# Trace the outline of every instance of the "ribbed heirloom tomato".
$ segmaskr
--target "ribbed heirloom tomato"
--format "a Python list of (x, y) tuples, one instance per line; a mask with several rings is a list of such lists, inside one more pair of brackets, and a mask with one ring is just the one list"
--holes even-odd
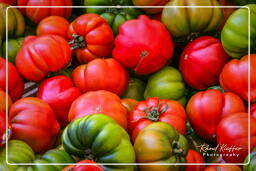
[(113, 48), (114, 42), (114, 36), (112, 31), (110, 27), (106, 21), (100, 16), (96, 14), (84, 14), (75, 19), (70, 25), (68, 31), (68, 38), (71, 40), (70, 43), (72, 47), (73, 51), (73, 53), (77, 58), (80, 63), (86, 63), (96, 58), (100, 58), (109, 57), (111, 54)]
[(68, 42), (63, 38), (59, 36), (55, 35), (45, 35), (41, 36), (27, 36), (23, 42), (23, 45), (16, 57), (16, 65), (21, 74), (28, 80), (33, 81), (40, 81), (44, 79), (48, 72), (56, 72), (60, 70), (66, 66), (70, 62), (71, 56), (71, 51)]
[(235, 113), (241, 112), (245, 112), (245, 106), (241, 98), (235, 94), (230, 92), (222, 93), (218, 90), (211, 89), (213, 90), (201, 91), (192, 96), (189, 101), (186, 108), (187, 115), (192, 127), (199, 136), (204, 139), (212, 141), (216, 141), (216, 130), (218, 125), (222, 118)]
[(122, 24), (119, 29), (119, 33), (115, 40), (115, 47), (113, 51), (113, 57), (117, 60), (123, 65), (134, 70), (137, 74), (144, 75), (152, 73), (158, 70), (166, 64), (168, 60), (172, 58), (173, 54), (173, 43), (170, 35), (168, 31), (162, 23), (156, 20), (152, 20), (148, 17), (144, 15), (140, 15), (138, 19), (130, 20)]
[(198, 89), (205, 89), (213, 85), (218, 83), (220, 73), (221, 73), (222, 69), (229, 59), (229, 57), (224, 50), (220, 41), (214, 37), (208, 36), (203, 36), (196, 39), (187, 45), (184, 50), (180, 58), (179, 68), (181, 72), (186, 83), (193, 88)]
[(23, 98), (15, 102), (12, 106), (9, 113), (10, 115), (12, 130), (12, 138), (22, 140), (31, 146), (35, 152), (41, 153), (46, 151), (50, 149), (55, 141), (60, 127), (50, 106), (45, 102), (38, 98), (32, 97), (26, 97), (28, 98)]
[(204, 164), (205, 162), (203, 158), (197, 151), (193, 150), (189, 149), (191, 150), (188, 150), (188, 155), (187, 153), (186, 159), (187, 163), (196, 163), (201, 165), (188, 165), (186, 166), (186, 170), (184, 171), (204, 171), (205, 167)]
[(118, 95), (121, 95), (126, 89), (128, 85), (128, 81), (129, 77), (128, 73), (125, 68), (114, 59), (112, 58), (108, 58), (110, 59), (96, 59), (86, 64), (81, 65), (74, 69), (72, 73), (72, 78), (76, 87), (77, 87), (83, 92), (93, 91), (98, 90), (106, 90), (114, 93)]
[[(238, 59), (234, 59), (227, 63), (224, 67), (220, 75), (220, 82), (221, 86), (224, 90), (232, 92), (238, 95), (242, 98), (247, 101), (249, 100), (251, 102), (256, 102), (256, 77), (254, 76), (256, 72), (256, 54), (251, 54), (250, 57), (250, 71), (249, 71), (248, 70), (248, 65), (249, 59), (248, 55), (243, 57), (239, 60)], [(250, 72), (251, 77), (250, 78), (250, 97), (248, 97), (248, 78), (248, 71), (249, 72)]]

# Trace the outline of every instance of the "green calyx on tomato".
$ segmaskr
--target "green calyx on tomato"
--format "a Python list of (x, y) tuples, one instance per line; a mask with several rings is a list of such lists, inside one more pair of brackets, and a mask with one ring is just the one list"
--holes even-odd
[(161, 99), (164, 99), (175, 100), (179, 102), (184, 106), (186, 102), (186, 98), (185, 95), (186, 93), (185, 84), (183, 81), (182, 75), (181, 74), (178, 70), (173, 67), (169, 66), (167, 66), (150, 76), (144, 93), (144, 98), (147, 99), (151, 97), (157, 96)]
[(144, 96), (145, 87), (145, 83), (142, 81), (136, 78), (130, 78), (129, 81), (127, 90), (123, 93), (122, 98), (129, 98), (134, 99), (138, 101), (140, 101), (144, 99), (143, 94)]

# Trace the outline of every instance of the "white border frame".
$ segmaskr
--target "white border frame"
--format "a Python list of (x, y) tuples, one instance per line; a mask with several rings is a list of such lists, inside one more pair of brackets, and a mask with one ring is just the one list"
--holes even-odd
[[(8, 6), (6, 9), (6, 40), (8, 40), (8, 10), (11, 8), (70, 8), (74, 9), (81, 8), (243, 8), (248, 9), (248, 55), (249, 59), (248, 70), (248, 113), (250, 116), (250, 65), (251, 61), (250, 54), (250, 42), (251, 44), (250, 35), (250, 25), (251, 21), (250, 16), (251, 11), (249, 7), (245, 6)], [(250, 162), (251, 158), (249, 154), (250, 154), (250, 138), (251, 140), (250, 133), (250, 117), (248, 117), (248, 148), (248, 155), (249, 155), (247, 163), (9, 163), (8, 160), (8, 138), (6, 141), (6, 163), (9, 165), (25, 166), (28, 165), (54, 165), (52, 166), (59, 165), (106, 165), (104, 166), (113, 165), (130, 165), (134, 166), (145, 165), (187, 165), (185, 166), (192, 165), (203, 165), (207, 166), (214, 165), (237, 165), (241, 166), (248, 165)], [(6, 92), (8, 95), (8, 41), (6, 41)], [(8, 96), (6, 96), (6, 108), (8, 105)], [(6, 119), (6, 130), (8, 127), (8, 119)], [(6, 118), (8, 118), (8, 110), (6, 113)]]

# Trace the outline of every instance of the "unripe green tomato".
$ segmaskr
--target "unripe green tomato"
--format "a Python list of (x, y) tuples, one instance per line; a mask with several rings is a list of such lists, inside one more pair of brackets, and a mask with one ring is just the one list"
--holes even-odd
[[(9, 61), (14, 64), (15, 64), (15, 59), (18, 52), (22, 45), (23, 37), (15, 39), (9, 39), (8, 42), (8, 50), (7, 48), (8, 54), (8, 61)], [(3, 41), (2, 49), (2, 53), (4, 58), (6, 58), (6, 53), (7, 41), (5, 41), (4, 43)]]

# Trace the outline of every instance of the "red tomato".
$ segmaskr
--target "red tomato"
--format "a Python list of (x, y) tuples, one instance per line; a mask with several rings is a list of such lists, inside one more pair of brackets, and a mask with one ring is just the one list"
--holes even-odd
[(14, 6), (16, 6), (17, 3), (16, 0), (0, 0), (0, 3), (3, 3), (8, 4)]
[[(220, 153), (223, 155), (223, 158), (226, 162), (231, 163), (243, 163), (245, 158), (248, 154), (248, 143), (249, 139), (248, 134), (248, 123), (249, 117), (248, 113), (236, 113), (223, 118), (219, 124), (217, 128), (217, 140), (218, 144), (222, 146), (224, 148), (218, 148)], [(250, 119), (250, 152), (256, 145), (256, 120), (252, 116)], [(239, 156), (228, 156), (226, 155), (230, 155), (234, 154)], [(235, 150), (230, 150), (229, 148), (233, 148)]]
[[(62, 170), (63, 171), (104, 171), (104, 169), (99, 165), (71, 165), (67, 167)], [(83, 160), (78, 163), (91, 163), (95, 164), (97, 163), (90, 160)]]
[(67, 37), (67, 33), (69, 25), (69, 23), (65, 18), (58, 16), (50, 16), (48, 17), (47, 17), (40, 22), (37, 28), (37, 35), (55, 34), (60, 36), (66, 39), (68, 39)]
[(131, 113), (130, 113), (128, 118), (129, 130), (133, 140), (134, 141), (141, 130), (148, 125), (152, 123), (157, 121), (166, 122), (173, 126), (175, 128), (182, 134), (184, 135), (186, 130), (186, 114), (184, 109), (182, 105), (176, 101), (166, 100), (162, 100), (157, 97), (152, 97), (144, 101), (139, 102)]
[(38, 98), (32, 97), (26, 97), (28, 98), (23, 98), (15, 102), (12, 106), (10, 110), (10, 116), (12, 128), (12, 138), (15, 139), (21, 140), (25, 142), (36, 152), (42, 153), (50, 149), (54, 143), (59, 131), (60, 127), (50, 106), (45, 102)]
[(181, 72), (186, 83), (193, 88), (201, 90), (201, 89), (205, 89), (209, 87), (218, 83), (220, 73), (221, 73), (222, 69), (229, 59), (229, 57), (224, 50), (222, 45), (220, 41), (213, 37), (207, 36), (203, 36), (194, 40), (187, 45), (184, 50), (180, 58), (179, 68)]
[(203, 164), (205, 163), (204, 159), (203, 158), (197, 151), (193, 150), (190, 149), (188, 152), (188, 153), (186, 157), (187, 164), (188, 163), (193, 163), (202, 164), (200, 165), (187, 165), (186, 170), (184, 171), (204, 171), (205, 167)]
[(0, 110), (0, 147), (1, 147), (6, 143), (6, 139), (9, 139), (11, 135), (11, 126), (9, 118), (8, 121), (8, 128), (6, 131), (6, 113)]
[(251, 54), (250, 57), (250, 76), (251, 74), (250, 81), (250, 96), (249, 98), (248, 95), (248, 64), (248, 56), (245, 56), (240, 59), (234, 59), (227, 63), (223, 69), (220, 76), (220, 81), (221, 87), (227, 91), (233, 92), (234, 93), (238, 95), (245, 100), (248, 101), (248, 97), (249, 101), (254, 102), (256, 102), (256, 78), (254, 75), (256, 72), (256, 54)]
[(114, 35), (111, 28), (108, 24), (103, 18), (96, 14), (84, 14), (74, 20), (70, 25), (68, 31), (68, 37), (71, 41), (72, 49), (74, 49), (73, 53), (77, 58), (80, 63), (85, 63), (89, 62), (94, 59), (99, 58), (109, 57), (111, 54), (113, 48), (114, 40)]
[(127, 21), (121, 25), (119, 29), (119, 33), (115, 40), (115, 47), (113, 51), (113, 57), (119, 61), (123, 65), (134, 70), (138, 74), (143, 75), (152, 73), (160, 69), (172, 58), (174, 46), (170, 34), (164, 25), (160, 22), (156, 20), (150, 20), (146, 15), (142, 15), (137, 19)]
[[(18, 71), (14, 65), (12, 63), (8, 62), (7, 61), (8, 65), (8, 84), (7, 82), (8, 88), (8, 93), (11, 97), (13, 101), (15, 101), (21, 97), (23, 93), (24, 87), (24, 82)], [(6, 91), (6, 60), (0, 57), (0, 88)]]
[(127, 98), (123, 99), (121, 99), (122, 105), (125, 106), (128, 112), (128, 113), (133, 111), (133, 110), (138, 103), (138, 101), (133, 99)]
[(195, 94), (189, 101), (186, 108), (188, 118), (192, 126), (196, 133), (204, 139), (212, 141), (216, 141), (216, 129), (219, 123), (223, 117), (231, 114), (241, 112), (245, 112), (245, 106), (242, 100), (236, 95), (230, 92), (221, 93), (220, 91), (213, 89), (205, 91), (201, 91)]
[(65, 67), (70, 61), (71, 57), (71, 53), (69, 45), (67, 41), (63, 38), (59, 36), (55, 35), (44, 35), (42, 36), (29, 36), (24, 40), (22, 48), (19, 51), (16, 57), (16, 65), (21, 74), (28, 80), (33, 81), (40, 81), (44, 79), (48, 72), (56, 72)]
[[(67, 18), (71, 15), (71, 12), (72, 8), (20, 8), (20, 11), (24, 14), (31, 20), (36, 23), (38, 23), (43, 19), (49, 16), (61, 16)], [(18, 6), (72, 6), (72, 0), (17, 0)]]
[[(8, 111), (9, 110), (11, 105), (12, 105), (12, 100), (8, 94), (0, 88), (0, 110), (4, 112)], [(6, 106), (6, 95), (7, 97), (7, 105), (9, 106)]]
[(250, 106), (250, 112), (251, 116), (255, 118), (256, 120), (256, 103), (252, 104)]
[(62, 127), (64, 127), (69, 123), (68, 120), (68, 113), (71, 105), (74, 100), (81, 95), (81, 93), (79, 89), (75, 87), (72, 81), (69, 77), (65, 76), (56, 76), (51, 78), (50, 78), (43, 81), (41, 85), (39, 87), (37, 96), (49, 104), (53, 110), (58, 121)]
[(219, 166), (209, 166), (203, 171), (241, 171), (243, 170), (239, 167), (234, 165), (221, 165)]
[(98, 90), (106, 90), (114, 93), (118, 95), (121, 95), (126, 89), (128, 85), (129, 76), (128, 73), (125, 68), (114, 59), (110, 58), (108, 59), (96, 59), (92, 61), (87, 64), (81, 65), (74, 69), (72, 73), (72, 78), (74, 82), (75, 85), (83, 92), (93, 91)]
[(104, 114), (112, 118), (124, 128), (126, 129), (127, 127), (127, 111), (125, 107), (121, 104), (121, 100), (120, 99), (116, 94), (103, 90), (98, 90), (100, 91), (94, 91), (88, 92), (84, 94), (79, 97), (73, 102), (69, 111), (69, 113), (68, 117), (70, 122), (75, 119), (81, 117), (92, 114), (101, 113), (99, 114)]

